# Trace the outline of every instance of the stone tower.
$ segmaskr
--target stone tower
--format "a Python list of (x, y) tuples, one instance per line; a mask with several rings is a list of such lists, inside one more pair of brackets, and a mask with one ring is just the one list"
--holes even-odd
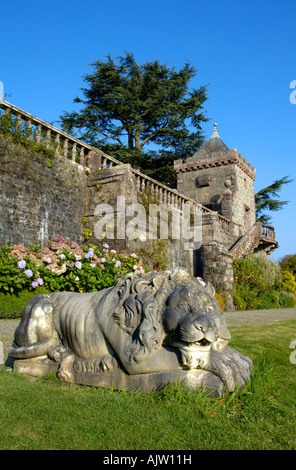
[(193, 156), (188, 158), (185, 163), (178, 159), (175, 163), (175, 169), (177, 173), (177, 185), (178, 191), (196, 200), (204, 206), (216, 212), (225, 217), (233, 223), (237, 237), (241, 236), (249, 230), (256, 221), (255, 210), (254, 181), (256, 177), (256, 171), (238, 151), (237, 149), (229, 149), (218, 135), (217, 124), (215, 124), (212, 136)]
[(202, 232), (202, 246), (194, 255), (195, 262), (194, 266), (195, 274), (213, 283), (216, 288), (225, 295), (227, 308), (232, 310), (233, 276), (233, 259), (245, 257), (250, 253), (263, 251), (267, 254), (271, 253), (278, 245), (275, 239), (274, 228), (256, 221), (254, 183), (256, 176), (256, 171), (236, 149), (229, 149), (219, 136), (216, 123), (212, 136), (196, 153), (185, 161), (181, 160), (175, 160), (175, 170), (177, 174), (177, 187), (179, 192), (203, 205)]

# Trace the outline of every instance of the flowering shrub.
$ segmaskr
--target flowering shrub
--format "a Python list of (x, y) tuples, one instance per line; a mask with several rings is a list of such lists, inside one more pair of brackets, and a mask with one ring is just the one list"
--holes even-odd
[(281, 272), (282, 276), (282, 287), (286, 292), (291, 293), (294, 295), (296, 295), (296, 281), (292, 271), (283, 269)]
[(280, 266), (267, 259), (266, 256), (251, 255), (245, 259), (234, 259), (234, 296), (233, 300), (235, 305), (238, 310), (244, 310), (294, 307), (296, 298), (291, 294), (296, 293), (296, 282), (294, 285), (295, 292), (293, 292), (293, 287), (292, 278), (287, 271), (280, 271)]
[(133, 253), (131, 255), (117, 254), (115, 250), (109, 250), (109, 246), (106, 242), (102, 247), (92, 246), (82, 246), (66, 240), (62, 237), (54, 236), (46, 248), (34, 246), (27, 248), (20, 244), (11, 246), (3, 245), (0, 254), (0, 292), (16, 293), (25, 289), (31, 291), (42, 285), (50, 291), (63, 291), (67, 290), (81, 292), (96, 291), (113, 285), (119, 277), (129, 272), (144, 274), (146, 270), (143, 265), (143, 261), (137, 254)]

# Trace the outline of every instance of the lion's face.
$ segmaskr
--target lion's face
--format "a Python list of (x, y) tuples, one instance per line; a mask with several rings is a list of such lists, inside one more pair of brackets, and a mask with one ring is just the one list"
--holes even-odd
[(207, 361), (209, 353), (211, 349), (218, 349), (226, 344), (231, 336), (223, 322), (221, 309), (216, 299), (205, 290), (200, 288), (192, 283), (188, 283), (181, 286), (168, 297), (164, 313), (164, 326), (166, 330), (168, 344), (174, 348), (178, 349), (181, 355), (182, 366), (191, 369), (205, 365)]
[(191, 369), (205, 366), (211, 349), (220, 350), (226, 345), (230, 338), (230, 334), (226, 326), (220, 306), (214, 296), (214, 290), (210, 285), (206, 285), (201, 279), (185, 275), (182, 271), (157, 273), (153, 272), (143, 276), (128, 275), (125, 279), (119, 282), (116, 289), (121, 300), (113, 315), (115, 321), (123, 331), (130, 335), (126, 349), (129, 359), (138, 362), (144, 362), (156, 350), (163, 348), (175, 349), (180, 352), (182, 367)]

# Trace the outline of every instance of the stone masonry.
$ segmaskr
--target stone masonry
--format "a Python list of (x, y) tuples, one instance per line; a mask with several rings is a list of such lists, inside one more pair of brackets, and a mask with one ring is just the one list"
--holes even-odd
[(255, 213), (254, 181), (256, 177), (256, 171), (242, 156), (236, 149), (229, 150), (219, 137), (216, 125), (212, 136), (204, 145), (204, 146), (185, 162), (178, 160), (175, 163), (175, 169), (177, 173), (177, 183), (179, 191), (195, 199), (205, 206), (229, 219), (233, 222), (236, 237), (240, 236), (250, 229), (256, 220)]
[(38, 153), (30, 151), (4, 137), (0, 133), (0, 159), (1, 163), (0, 182), (0, 244), (14, 244), (21, 243), (27, 246), (33, 244), (46, 245), (53, 235), (58, 235), (82, 243), (81, 226), (81, 220), (84, 214), (85, 194), (87, 175), (84, 168), (78, 165), (73, 165), (71, 161), (55, 158), (51, 164), (48, 160)]

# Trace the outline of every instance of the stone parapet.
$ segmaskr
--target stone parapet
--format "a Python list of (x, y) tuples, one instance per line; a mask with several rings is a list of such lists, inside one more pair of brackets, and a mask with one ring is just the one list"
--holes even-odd
[(256, 171), (248, 161), (239, 153), (237, 149), (231, 149), (226, 154), (221, 152), (213, 158), (209, 158), (201, 160), (198, 160), (194, 157), (190, 157), (185, 161), (179, 159), (174, 161), (174, 166), (176, 173), (193, 171), (194, 170), (199, 170), (227, 165), (235, 164), (245, 172), (248, 176), (254, 180), (256, 179)]

